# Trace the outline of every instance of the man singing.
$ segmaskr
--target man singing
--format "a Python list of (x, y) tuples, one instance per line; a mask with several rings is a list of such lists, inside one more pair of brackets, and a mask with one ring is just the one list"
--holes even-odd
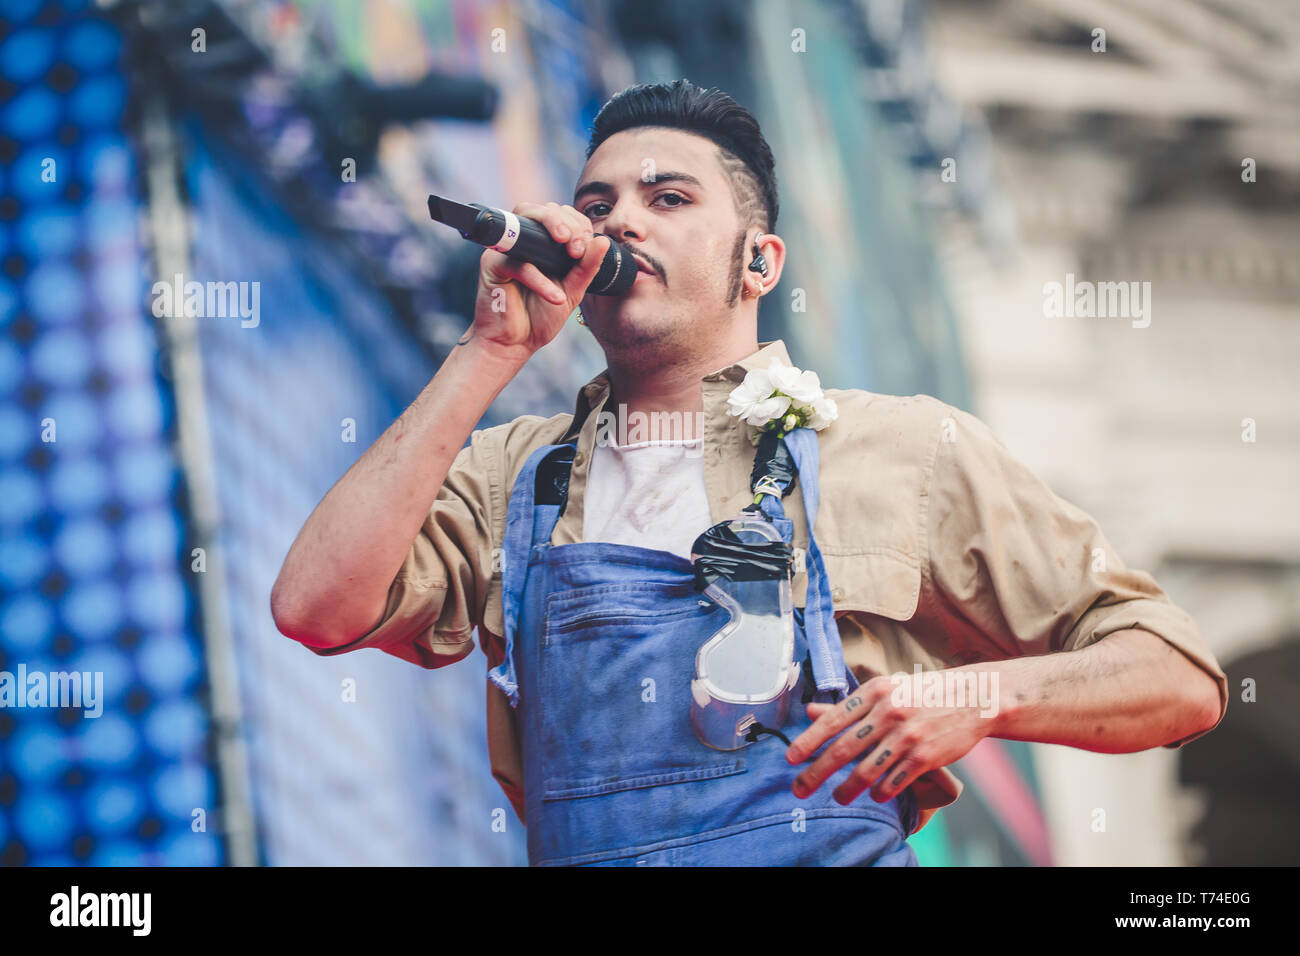
[[(799, 679), (784, 723), (727, 750), (704, 745), (691, 723), (695, 654), (728, 617), (698, 591), (690, 554), (699, 535), (755, 502), (753, 424), (729, 412), (728, 400), (750, 372), (791, 365), (782, 341), (757, 342), (758, 301), (778, 284), (784, 263), (773, 156), (753, 116), (726, 94), (681, 82), (624, 89), (599, 111), (571, 205), (519, 203), (513, 213), (538, 220), (577, 262), (561, 281), (490, 249), (482, 254), (474, 322), (420, 395), (322, 499), (292, 545), (271, 595), (276, 627), (323, 656), (371, 646), (431, 669), (469, 656), (475, 627), (490, 665), (487, 699), (491, 768), (527, 829), (530, 864), (917, 865), (906, 838), (962, 792), (948, 768), (985, 736), (1068, 745), (1110, 754), (1181, 745), (1213, 729), (1226, 711), (1227, 678), (1192, 622), (1146, 573), (1126, 568), (1090, 516), (1054, 495), (974, 417), (933, 398), (829, 389), (835, 419), (786, 436), (799, 471), (787, 497), (767, 496), (765, 511), (782, 515), (790, 552)], [(492, 400), (578, 309), (608, 363), (578, 394), (573, 414), (524, 415), (504, 425), (475, 430)], [(632, 248), (641, 273), (625, 296), (585, 295), (612, 237)], [(625, 425), (632, 419), (681, 423), (678, 433), (641, 439)]]

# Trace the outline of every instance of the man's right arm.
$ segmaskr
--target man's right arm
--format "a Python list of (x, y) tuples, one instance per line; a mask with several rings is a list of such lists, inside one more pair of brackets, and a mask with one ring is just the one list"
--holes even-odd
[(513, 211), (540, 221), (557, 241), (568, 243), (570, 255), (577, 260), (563, 280), (546, 278), (533, 264), (520, 262), (488, 248), (482, 255), (473, 324), (420, 395), (328, 492), (307, 520), (290, 549), (271, 593), (271, 611), (281, 633), (318, 650), (343, 647), (372, 631), (384, 619), (391, 589), (465, 442), (494, 399), (536, 351), (551, 341), (578, 307), (609, 246), (594, 240), (590, 220), (568, 205), (521, 203)]
[(277, 628), (285, 635), (314, 648), (342, 646), (369, 632), (383, 617), (390, 588), (459, 452), (491, 403), (523, 365), (517, 357), (498, 354), (471, 340), (454, 348), (433, 379), (407, 409), (344, 474), (313, 511), (291, 547), (271, 593), (271, 609)]

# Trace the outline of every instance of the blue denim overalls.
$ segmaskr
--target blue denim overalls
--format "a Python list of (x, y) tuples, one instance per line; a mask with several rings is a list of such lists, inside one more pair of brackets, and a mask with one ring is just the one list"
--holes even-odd
[[(529, 865), (919, 865), (904, 837), (915, 827), (917, 808), (910, 790), (881, 805), (864, 792), (847, 807), (836, 803), (831, 794), (862, 758), (856, 757), (802, 801), (790, 791), (795, 777), (808, 763), (794, 767), (785, 760), (786, 743), (772, 735), (731, 753), (701, 744), (690, 723), (690, 695), (697, 649), (728, 620), (725, 610), (701, 599), (691, 561), (672, 552), (601, 542), (549, 543), (564, 504), (575, 442), (538, 447), (527, 460), (510, 494), (504, 543), (502, 600), (505, 620), (505, 660), (488, 674), (518, 710), (522, 743)], [(858, 683), (844, 665), (823, 562), (810, 533), (807, 552), (809, 576), (805, 613), (796, 612), (796, 660), (806, 659), (803, 680), (817, 683), (794, 696), (783, 732), (792, 740), (812, 723), (804, 708), (807, 700), (833, 702)], [(815, 432), (802, 427), (785, 438), (798, 471), (810, 531), (816, 520), (818, 447)], [(763, 496), (763, 508), (789, 543), (793, 525), (773, 496)]]

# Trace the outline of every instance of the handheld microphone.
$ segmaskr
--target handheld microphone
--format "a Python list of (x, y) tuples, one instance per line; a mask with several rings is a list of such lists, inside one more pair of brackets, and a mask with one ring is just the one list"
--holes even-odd
[[(432, 220), (455, 227), (464, 238), (503, 253), (510, 257), (535, 264), (542, 272), (552, 278), (563, 278), (579, 260), (569, 255), (566, 244), (554, 240), (541, 222), (478, 203), (462, 204), (432, 194), (428, 198), (428, 207)], [(639, 268), (627, 245), (612, 240), (598, 272), (586, 290), (591, 294), (613, 296), (625, 294), (635, 281)]]

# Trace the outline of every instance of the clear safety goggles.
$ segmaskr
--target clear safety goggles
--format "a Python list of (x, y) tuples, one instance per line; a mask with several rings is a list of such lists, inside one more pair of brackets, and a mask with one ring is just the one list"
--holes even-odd
[(794, 469), (785, 446), (770, 433), (760, 444), (751, 485), (756, 494), (755, 502), (731, 520), (712, 526), (697, 538), (691, 550), (699, 591), (728, 613), (728, 620), (697, 651), (691, 690), (691, 722), (701, 742), (714, 749), (730, 752), (748, 746), (765, 733), (788, 739), (778, 730), (788, 719), (792, 693), (799, 682), (802, 667), (794, 661), (795, 637), (791, 576), (792, 548), (758, 504), (762, 494), (786, 495), (794, 481)]

